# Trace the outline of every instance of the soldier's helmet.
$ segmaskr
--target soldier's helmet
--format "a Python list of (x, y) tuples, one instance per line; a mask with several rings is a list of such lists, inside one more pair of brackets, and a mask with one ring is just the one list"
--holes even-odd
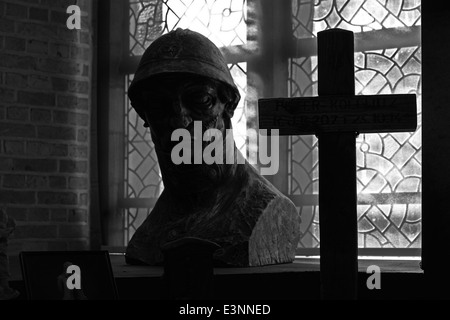
[(156, 76), (169, 73), (185, 73), (198, 75), (211, 78), (222, 82), (231, 88), (234, 96), (232, 108), (235, 109), (240, 99), (240, 94), (235, 84), (222, 54), (216, 45), (207, 38), (199, 33), (186, 29), (179, 28), (158, 38), (147, 48), (142, 57), (132, 82), (128, 90), (128, 95), (132, 105), (140, 116), (145, 121), (144, 115), (142, 111), (145, 106), (142, 97), (141, 92), (146, 81)]

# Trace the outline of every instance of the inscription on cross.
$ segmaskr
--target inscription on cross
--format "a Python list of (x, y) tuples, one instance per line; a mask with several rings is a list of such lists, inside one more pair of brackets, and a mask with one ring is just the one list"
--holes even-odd
[(417, 126), (416, 94), (355, 96), (354, 77), (354, 43), (353, 32), (339, 29), (332, 29), (318, 33), (318, 97), (260, 99), (258, 103), (259, 109), (259, 129), (279, 129), (280, 135), (301, 135), (314, 134), (318, 137), (319, 149), (319, 191), (321, 293), (323, 299), (357, 299), (357, 281), (358, 263), (356, 161), (356, 134), (361, 133), (402, 132), (415, 131)]

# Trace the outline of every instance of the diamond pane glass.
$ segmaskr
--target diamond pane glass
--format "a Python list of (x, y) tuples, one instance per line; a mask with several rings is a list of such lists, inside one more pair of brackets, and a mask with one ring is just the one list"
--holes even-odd
[(237, 148), (240, 150), (244, 157), (247, 157), (247, 112), (247, 74), (246, 65), (248, 65), (245, 62), (229, 65), (230, 71), (235, 83), (239, 90), (241, 96), (241, 100), (235, 110), (233, 118), (232, 117), (233, 134)]
[[(382, 29), (420, 25), (420, 1), (316, 1), (314, 6), (310, 1), (293, 1), (293, 32), (297, 38), (312, 38), (320, 31), (336, 27), (357, 32), (379, 30), (379, 50), (375, 50), (355, 53), (355, 94), (392, 94), (413, 93), (417, 94), (418, 118), (418, 127), (415, 133), (398, 133), (362, 134), (357, 137), (357, 175), (359, 248), (421, 248), (421, 152), (422, 148), (421, 129), (421, 52), (420, 42), (417, 46), (398, 48), (385, 48), (383, 44)], [(289, 137), (289, 194), (299, 198), (318, 194), (318, 158), (317, 139), (313, 136)], [(289, 59), (288, 95), (292, 97), (317, 95), (317, 56)], [(299, 247), (304, 248), (312, 248), (320, 246), (318, 226), (311, 223), (312, 219), (303, 219), (302, 228), (306, 230), (307, 241), (301, 240)], [(308, 211), (311, 206), (300, 207), (303, 213)], [(314, 217), (318, 216), (318, 207), (314, 212)], [(310, 240), (314, 233), (316, 242)]]
[[(125, 126), (125, 137), (126, 141), (125, 146), (125, 174), (124, 185), (125, 198), (154, 198), (159, 196), (163, 189), (163, 185), (160, 173), (155, 150), (151, 140), (149, 130), (143, 126), (143, 121), (131, 106), (128, 99), (126, 99)], [(132, 80), (132, 75), (127, 77), (126, 83), (129, 85)]]
[(319, 222), (318, 206), (307, 205), (303, 206), (297, 207), (302, 219), (301, 228), (302, 236), (299, 243), (298, 247), (303, 248), (318, 248), (320, 243)]
[(318, 1), (302, 0), (293, 0), (292, 5), (293, 17), (292, 15), (293, 33), (296, 38), (309, 38), (316, 35), (320, 31), (332, 28), (339, 28), (349, 30), (356, 33), (391, 28), (399, 28), (420, 25), (421, 21), (421, 0), (415, 0), (322, 0)]
[(124, 221), (124, 243), (127, 244), (137, 229), (144, 221), (153, 208), (129, 208), (122, 210), (124, 211), (124, 215), (125, 220)]
[(130, 17), (129, 32), (130, 30), (129, 45), (130, 55), (142, 55), (149, 44), (161, 35), (177, 28), (187, 28), (200, 33), (206, 36), (219, 47), (233, 46), (246, 44), (247, 40), (247, 26), (246, 22), (247, 8), (246, 1), (242, 0), (152, 0), (130, 0)]

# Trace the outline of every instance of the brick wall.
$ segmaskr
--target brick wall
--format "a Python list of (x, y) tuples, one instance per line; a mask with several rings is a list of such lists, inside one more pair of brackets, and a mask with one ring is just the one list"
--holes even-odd
[[(14, 254), (24, 250), (76, 250), (89, 248), (89, 191), (90, 113), (92, 102), (90, 98), (93, 48), (92, 3), (88, 0), (0, 0), (0, 206), (17, 221), (17, 229), (10, 243), (10, 252)], [(67, 7), (73, 4), (79, 5), (82, 11), (82, 30), (69, 30), (66, 26), (66, 21), (69, 16), (66, 12)]]

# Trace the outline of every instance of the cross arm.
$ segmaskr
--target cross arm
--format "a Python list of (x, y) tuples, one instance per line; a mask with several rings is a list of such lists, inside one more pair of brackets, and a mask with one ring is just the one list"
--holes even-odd
[(279, 129), (279, 135), (295, 135), (318, 134), (324, 132), (349, 132), (370, 133), (415, 131), (417, 127), (416, 94), (396, 94), (394, 95), (323, 96), (315, 97), (262, 99), (258, 100), (259, 108), (259, 129)]

